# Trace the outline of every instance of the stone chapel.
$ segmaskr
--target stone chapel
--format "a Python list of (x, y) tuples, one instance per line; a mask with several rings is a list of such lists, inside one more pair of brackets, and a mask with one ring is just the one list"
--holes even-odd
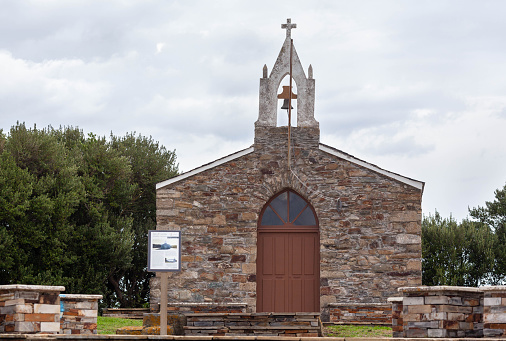
[[(180, 230), (182, 238), (181, 257), (181, 271), (169, 274), (168, 304), (205, 305), (243, 304), (248, 312), (323, 312), (333, 303), (386, 303), (387, 297), (396, 296), (398, 287), (421, 285), (421, 205), (424, 183), (381, 168), (320, 142), (320, 130), (314, 114), (315, 90), (312, 67), (305, 73), (291, 39), (291, 29), (297, 27), (289, 20), (281, 27), (286, 29), (286, 38), (270, 74), (265, 65), (260, 83), (258, 120), (254, 123), (255, 135), (252, 146), (157, 184), (157, 230)], [(297, 127), (277, 126), (277, 108), (281, 106), (280, 84), (290, 78), (290, 70), (298, 93), (291, 96), (296, 105)], [(155, 277), (151, 283), (151, 306), (154, 311), (160, 299), (159, 279)]]

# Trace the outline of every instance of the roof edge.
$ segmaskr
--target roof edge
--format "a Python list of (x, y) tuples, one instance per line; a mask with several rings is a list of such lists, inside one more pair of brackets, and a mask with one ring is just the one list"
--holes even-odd
[(391, 178), (398, 181), (421, 190), (423, 194), (423, 192), (425, 183), (421, 181), (416, 180), (403, 176), (399, 174), (388, 171), (377, 166), (369, 163), (365, 161), (361, 160), (341, 151), (331, 147), (321, 143), (320, 142), (319, 147), (320, 150), (330, 154), (346, 160), (355, 164), (373, 171)]
[(219, 159), (212, 162), (196, 168), (190, 171), (181, 174), (177, 176), (156, 184), (156, 188), (157, 190), (164, 187), (168, 185), (182, 180), (200, 173), (204, 171), (218, 166), (230, 161), (251, 153), (254, 151), (254, 147), (249, 147), (249, 148), (242, 150)]

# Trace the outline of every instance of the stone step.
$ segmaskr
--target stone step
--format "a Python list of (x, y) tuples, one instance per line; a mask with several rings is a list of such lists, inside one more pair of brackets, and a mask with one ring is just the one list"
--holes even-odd
[(249, 314), (243, 313), (220, 313), (216, 314), (202, 313), (196, 313), (194, 314), (187, 314), (187, 324), (184, 328), (185, 335), (217, 336), (221, 335), (236, 336), (240, 335), (261, 336), (284, 336), (311, 337), (321, 335), (321, 327), (319, 317), (319, 313), (253, 313)]
[(296, 313), (187, 313), (186, 315), (190, 317), (192, 316), (199, 317), (209, 317), (228, 316), (235, 317), (233, 316), (248, 317), (264, 317), (262, 316), (271, 317), (295, 317), (308, 316), (317, 317), (321, 314), (317, 312), (298, 312)]
[(227, 327), (231, 330), (243, 329), (256, 330), (318, 330), (321, 328), (317, 327), (305, 326), (306, 327), (298, 326), (229, 326)]
[(321, 327), (317, 327), (305, 326), (306, 327), (298, 326), (185, 326), (184, 329), (187, 330), (210, 330), (217, 329), (242, 330), (246, 329), (249, 330), (319, 330)]

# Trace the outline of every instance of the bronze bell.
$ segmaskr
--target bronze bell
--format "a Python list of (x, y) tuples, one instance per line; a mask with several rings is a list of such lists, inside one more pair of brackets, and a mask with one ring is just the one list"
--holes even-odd
[[(289, 99), (284, 99), (283, 105), (282, 105), (281, 109), (283, 109), (288, 110), (289, 106)], [(293, 106), (290, 108), (293, 109)]]

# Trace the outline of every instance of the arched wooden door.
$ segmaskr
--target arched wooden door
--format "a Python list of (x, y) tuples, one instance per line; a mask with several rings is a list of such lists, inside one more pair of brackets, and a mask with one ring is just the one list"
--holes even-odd
[(292, 190), (284, 190), (270, 199), (263, 209), (258, 222), (257, 256), (257, 312), (320, 312), (319, 295), (319, 260), (319, 232), (318, 221), (313, 207), (303, 198)]

